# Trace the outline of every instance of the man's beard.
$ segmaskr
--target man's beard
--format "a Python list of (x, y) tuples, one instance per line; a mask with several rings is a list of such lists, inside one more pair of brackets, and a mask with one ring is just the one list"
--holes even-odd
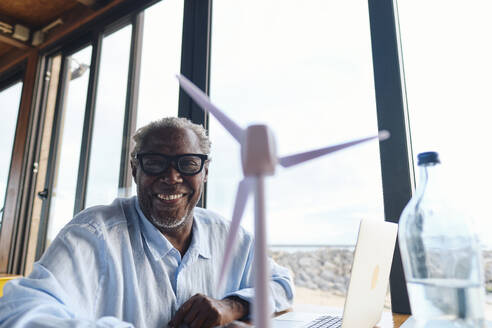
[(145, 217), (156, 227), (160, 230), (162, 229), (167, 230), (175, 230), (179, 228), (185, 224), (188, 217), (193, 216), (193, 210), (187, 213), (183, 216), (179, 218), (177, 215), (173, 215), (172, 211), (169, 213), (161, 213), (158, 215), (152, 215), (152, 209), (151, 200), (139, 194), (138, 195), (139, 202)]
[(150, 215), (151, 223), (159, 229), (163, 229), (170, 230), (176, 229), (180, 227), (185, 224), (187, 217), (188, 219), (189, 214), (186, 215), (178, 219), (164, 218), (157, 218), (152, 215)]

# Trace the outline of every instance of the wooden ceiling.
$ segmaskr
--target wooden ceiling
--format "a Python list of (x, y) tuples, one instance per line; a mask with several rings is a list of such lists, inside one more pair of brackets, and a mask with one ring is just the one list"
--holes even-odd
[(65, 12), (74, 8), (79, 3), (75, 0), (14, 0), (5, 0), (0, 3), (0, 11), (4, 17), (9, 19), (10, 23), (20, 23), (34, 29), (40, 28), (48, 24), (52, 21), (59, 17)]
[[(73, 30), (77, 24), (86, 20), (104, 7), (111, 7), (112, 3), (123, 2), (119, 0), (0, 0), (0, 62), (0, 66), (9, 60), (30, 51), (42, 48), (54, 35), (64, 34), (64, 30)], [(18, 37), (16, 38), (14, 34), (16, 23), (28, 29), (27, 40), (23, 40)], [(33, 37), (38, 30), (38, 35), (42, 35), (42, 39)], [(7, 30), (1, 28), (7, 26)], [(8, 29), (12, 26), (12, 30)]]

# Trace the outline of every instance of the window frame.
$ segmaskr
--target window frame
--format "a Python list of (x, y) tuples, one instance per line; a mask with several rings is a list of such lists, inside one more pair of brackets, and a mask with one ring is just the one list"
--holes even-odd
[[(84, 209), (85, 205), (92, 138), (98, 88), (98, 81), (100, 68), (102, 44), (105, 37), (129, 25), (133, 26), (130, 44), (130, 55), (124, 115), (124, 124), (122, 134), (123, 141), (120, 162), (120, 174), (118, 188), (131, 189), (131, 174), (127, 151), (130, 146), (130, 139), (135, 129), (136, 108), (138, 97), (139, 71), (138, 61), (141, 55), (141, 42), (143, 30), (143, 12), (137, 12), (118, 19), (111, 23), (96, 27), (79, 38), (74, 43), (65, 45), (61, 48), (57, 48), (43, 55), (48, 59), (59, 54), (62, 54), (62, 64), (58, 89), (55, 113), (52, 130), (53, 135), (51, 140), (50, 153), (56, 148), (59, 142), (60, 126), (60, 111), (63, 110), (64, 96), (63, 91), (66, 85), (66, 58), (81, 49), (90, 45), (92, 46), (91, 65), (84, 118), (80, 156), (78, 168), (77, 182), (73, 215)], [(56, 151), (49, 157), (45, 189), (47, 194), (42, 206), (41, 222), (39, 228), (35, 260), (39, 259), (45, 250), (48, 221), (55, 170), (57, 160)]]
[[(121, 154), (119, 187), (131, 187), (131, 174), (127, 156), (131, 143), (130, 137), (134, 130), (138, 94), (143, 26), (143, 10), (157, 2), (156, 0), (130, 2), (62, 37), (38, 52), (33, 52), (23, 64), (24, 82), (11, 166), (16, 168), (9, 180), (9, 198), (8, 217), (9, 229), (2, 227), (0, 238), (0, 273), (21, 273), (26, 251), (26, 240), (29, 229), (29, 213), (33, 197), (37, 197), (34, 188), (35, 174), (28, 172), (28, 167), (32, 167), (39, 156), (39, 147), (36, 143), (41, 134), (42, 102), (42, 82), (49, 57), (62, 51), (67, 52), (90, 42), (93, 46), (92, 67), (89, 83), (91, 91), (88, 93), (81, 162), (78, 176), (80, 183), (77, 187), (77, 202), (73, 212), (83, 209), (97, 85), (98, 67), (102, 37), (123, 24), (133, 23), (125, 115), (124, 142)], [(412, 194), (414, 179), (406, 106), (406, 97), (401, 62), (398, 25), (395, 0), (368, 0), (378, 126), (391, 132), (391, 139), (380, 144), (380, 151), (385, 217), (387, 221), (398, 222), (399, 216)], [(184, 0), (181, 64), (181, 74), (186, 76), (205, 92), (209, 93), (212, 14), (212, 0)], [(390, 282), (393, 312), (410, 313), (405, 281), (401, 265), (398, 244), (395, 250)], [(178, 104), (178, 116), (188, 118), (195, 123), (203, 124), (208, 130), (208, 116), (180, 88)], [(206, 207), (206, 187), (199, 205)], [(0, 83), (5, 81), (5, 74), (0, 74)]]
[(24, 233), (27, 225), (25, 214), (27, 208), (26, 204), (28, 189), (23, 187), (32, 181), (32, 171), (33, 167), (29, 165), (35, 141), (28, 132), (36, 125), (37, 114), (32, 106), (36, 95), (36, 90), (39, 85), (38, 78), (38, 64), (39, 60), (38, 53), (33, 51), (29, 53), (23, 61), (0, 75), (0, 83), (4, 86), (15, 76), (19, 76), (23, 83), (12, 151), (11, 160), (3, 213), (2, 226), (0, 232), (0, 273), (7, 273), (18, 272), (20, 263), (20, 256), (24, 242)]

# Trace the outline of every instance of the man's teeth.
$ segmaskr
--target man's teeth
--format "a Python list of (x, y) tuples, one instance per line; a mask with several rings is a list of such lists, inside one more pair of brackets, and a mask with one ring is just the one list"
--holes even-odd
[(184, 195), (182, 194), (175, 194), (169, 195), (161, 194), (157, 194), (157, 196), (159, 199), (166, 200), (172, 200), (180, 198)]

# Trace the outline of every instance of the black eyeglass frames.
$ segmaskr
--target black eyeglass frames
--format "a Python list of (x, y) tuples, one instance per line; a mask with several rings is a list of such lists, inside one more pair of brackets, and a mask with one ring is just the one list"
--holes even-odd
[(137, 158), (142, 169), (146, 174), (154, 176), (162, 174), (168, 169), (169, 165), (173, 164), (173, 167), (181, 174), (187, 176), (195, 175), (201, 172), (205, 163), (208, 158), (208, 156), (204, 154), (184, 154), (171, 156), (158, 153), (140, 153), (135, 156)]

